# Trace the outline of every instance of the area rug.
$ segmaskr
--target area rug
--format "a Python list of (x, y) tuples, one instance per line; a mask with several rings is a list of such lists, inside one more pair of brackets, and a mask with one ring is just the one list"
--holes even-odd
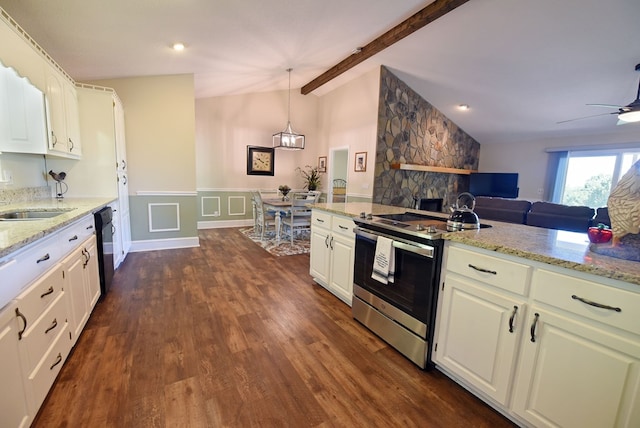
[(260, 241), (260, 234), (255, 232), (254, 227), (240, 229), (240, 232), (255, 243), (274, 256), (285, 256), (301, 254), (305, 254), (310, 252), (310, 233), (307, 231), (302, 231), (297, 235), (293, 245), (287, 237), (283, 237), (278, 245), (275, 237), (275, 233), (271, 231), (266, 233), (264, 241)]

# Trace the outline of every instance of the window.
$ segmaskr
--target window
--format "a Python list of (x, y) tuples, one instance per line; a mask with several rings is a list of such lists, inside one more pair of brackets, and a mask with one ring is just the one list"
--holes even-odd
[(610, 150), (592, 151), (574, 151), (566, 152), (566, 157), (563, 155), (557, 165), (556, 183), (552, 200), (555, 202), (570, 205), (588, 206), (594, 208), (606, 206), (609, 194), (618, 181), (640, 157), (640, 149), (636, 150), (614, 151)]

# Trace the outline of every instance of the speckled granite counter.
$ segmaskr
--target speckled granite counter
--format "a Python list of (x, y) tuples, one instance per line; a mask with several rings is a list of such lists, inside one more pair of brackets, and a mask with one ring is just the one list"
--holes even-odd
[[(459, 232), (452, 232), (444, 234), (445, 239), (481, 248), (587, 273), (622, 281), (640, 286), (640, 263), (606, 256), (589, 251), (589, 242), (586, 234), (555, 230), (522, 225), (490, 221), (480, 219), (484, 223), (491, 224), (493, 228)], [(367, 203), (327, 203), (314, 205), (312, 207), (355, 218), (362, 212), (375, 214), (388, 214), (415, 211), (406, 208)], [(441, 214), (446, 220), (446, 214)]]
[(66, 198), (61, 201), (54, 199), (45, 199), (4, 205), (0, 205), (0, 213), (10, 212), (18, 210), (69, 210), (69, 211), (51, 218), (25, 221), (0, 221), (0, 258), (5, 256), (60, 229), (89, 214), (100, 209), (115, 200), (114, 198)]

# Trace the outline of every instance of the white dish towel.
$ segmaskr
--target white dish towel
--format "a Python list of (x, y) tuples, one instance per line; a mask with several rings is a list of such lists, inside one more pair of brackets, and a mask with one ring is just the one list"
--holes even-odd
[(393, 283), (394, 281), (395, 262), (394, 258), (395, 252), (393, 246), (393, 240), (388, 238), (379, 236), (377, 240), (372, 272), (372, 278), (384, 284)]

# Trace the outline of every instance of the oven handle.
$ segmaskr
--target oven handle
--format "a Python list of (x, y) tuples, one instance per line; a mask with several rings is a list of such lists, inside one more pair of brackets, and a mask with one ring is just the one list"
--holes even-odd
[(376, 242), (379, 236), (387, 237), (393, 241), (393, 247), (398, 248), (402, 250), (411, 252), (424, 257), (433, 258), (435, 250), (434, 247), (414, 242), (395, 236), (379, 233), (372, 233), (357, 226), (353, 229), (355, 234)]

